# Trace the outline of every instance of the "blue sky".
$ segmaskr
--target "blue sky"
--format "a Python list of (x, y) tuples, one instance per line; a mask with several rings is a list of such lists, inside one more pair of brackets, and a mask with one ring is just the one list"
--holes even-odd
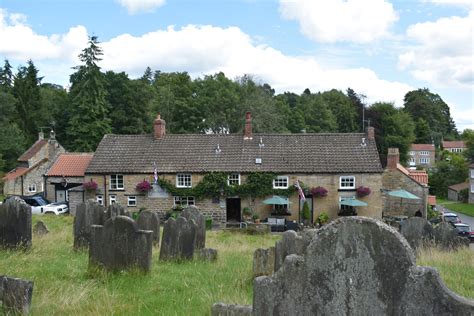
[(23, 65), (31, 58), (44, 77), (43, 81), (67, 85), (72, 66), (79, 64), (77, 56), (86, 45), (88, 35), (97, 35), (104, 50), (104, 58), (101, 65), (104, 70), (125, 71), (133, 78), (141, 75), (148, 65), (154, 70), (171, 71), (186, 71), (195, 77), (222, 71), (231, 79), (249, 73), (257, 80), (268, 83), (279, 92), (290, 91), (300, 94), (306, 87), (315, 92), (336, 88), (344, 91), (349, 87), (367, 96), (366, 102), (389, 101), (401, 107), (406, 91), (426, 87), (438, 94), (449, 104), (458, 129), (474, 128), (474, 55), (473, 41), (474, 9), (470, 0), (410, 0), (400, 1), (378, 0), (220, 0), (188, 1), (176, 0), (64, 0), (0, 0), (0, 58), (8, 59), (14, 66)]

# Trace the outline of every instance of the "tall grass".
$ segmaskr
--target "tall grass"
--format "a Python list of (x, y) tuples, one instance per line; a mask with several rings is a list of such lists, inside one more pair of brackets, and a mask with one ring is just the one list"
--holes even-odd
[[(228, 303), (251, 304), (252, 298), (252, 257), (254, 249), (272, 247), (279, 236), (253, 236), (221, 231), (208, 232), (206, 246), (218, 249), (218, 261), (213, 263), (197, 261), (178, 263), (158, 261), (159, 249), (154, 247), (152, 270), (146, 275), (136, 271), (115, 274), (88, 270), (88, 251), (77, 252), (73, 251), (72, 217), (34, 216), (33, 223), (41, 219), (46, 223), (50, 231), (48, 235), (41, 237), (34, 236), (32, 249), (24, 252), (0, 250), (0, 273), (35, 281), (31, 315), (208, 315), (212, 304), (219, 301)], [(421, 253), (417, 264), (436, 266), (449, 287), (460, 294), (469, 297), (474, 297), (473, 280), (473, 251), (445, 253), (439, 253), (434, 251)]]

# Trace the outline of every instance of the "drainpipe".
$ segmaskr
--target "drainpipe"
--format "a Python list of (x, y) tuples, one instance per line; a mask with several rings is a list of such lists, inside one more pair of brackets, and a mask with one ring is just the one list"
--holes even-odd
[(104, 202), (104, 206), (107, 207), (108, 205), (107, 190), (106, 177), (105, 173), (103, 176), (104, 184), (104, 198), (103, 196), (104, 201), (102, 202)]
[(23, 197), (24, 193), (24, 179), (22, 175), (21, 177), (21, 194)]

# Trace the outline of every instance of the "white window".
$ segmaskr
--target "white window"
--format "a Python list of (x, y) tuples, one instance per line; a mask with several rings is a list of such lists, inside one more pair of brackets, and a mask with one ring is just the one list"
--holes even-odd
[(410, 166), (415, 166), (416, 164), (416, 159), (414, 158), (410, 158), (409, 161)]
[(185, 206), (195, 205), (195, 201), (194, 197), (190, 196), (174, 196), (174, 206), (178, 206), (187, 207)]
[(471, 186), (471, 193), (474, 193), (474, 184), (472, 185)]
[(288, 184), (289, 180), (288, 176), (277, 176), (276, 179), (273, 180), (273, 188), (276, 189), (286, 189), (288, 188)]
[(429, 164), (430, 162), (430, 158), (420, 158), (420, 164)]
[(355, 189), (355, 177), (353, 176), (341, 176), (340, 179), (340, 189)]
[(117, 196), (115, 195), (110, 195), (109, 197), (110, 205), (115, 204), (117, 201)]
[(461, 148), (455, 148), (454, 147), (453, 152), (458, 153), (460, 153), (464, 150)]
[(341, 197), (340, 195), (339, 200), (339, 210), (340, 210), (339, 214), (352, 215), (356, 215), (350, 213), (355, 211), (355, 210), (353, 206), (350, 206), (341, 204), (342, 201), (345, 200), (351, 200), (355, 199), (355, 196), (349, 196)]
[(123, 190), (124, 188), (123, 175), (120, 175), (116, 174), (114, 175), (110, 175), (110, 189), (113, 190)]
[(136, 196), (128, 196), (127, 202), (127, 206), (129, 206), (133, 207), (137, 205)]
[(97, 195), (96, 197), (96, 201), (99, 205), (103, 205), (103, 195)]
[(176, 181), (176, 185), (178, 188), (182, 188), (191, 187), (192, 185), (191, 174), (177, 174)]
[(240, 174), (236, 173), (232, 174), (229, 174), (228, 177), (228, 184), (229, 186), (240, 185)]
[(414, 156), (415, 154), (415, 152), (414, 151), (410, 151), (409, 154), (410, 156)]
[(470, 177), (473, 178), (474, 178), (474, 169), (471, 169), (470, 172)]
[(420, 154), (421, 155), (425, 156), (429, 156), (429, 151), (421, 151)]
[(29, 193), (33, 193), (36, 192), (36, 184), (29, 184), (28, 187), (28, 191)]

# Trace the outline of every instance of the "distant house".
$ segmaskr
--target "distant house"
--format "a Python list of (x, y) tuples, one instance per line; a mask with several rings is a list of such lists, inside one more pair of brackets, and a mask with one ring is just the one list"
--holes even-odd
[(462, 153), (466, 148), (464, 141), (442, 141), (442, 149), (445, 150), (446, 150), (452, 153)]
[(409, 154), (408, 166), (411, 168), (421, 167), (424, 168), (430, 168), (434, 166), (435, 162), (435, 148), (434, 144), (411, 144)]
[(471, 204), (474, 204), (474, 163), (469, 165), (469, 183), (470, 185), (468, 202)]
[(37, 141), (24, 153), (17, 159), (18, 163), (17, 167), (6, 174), (3, 179), (4, 181), (4, 194), (8, 196), (11, 195), (33, 195), (44, 191), (45, 188), (43, 176), (59, 154), (65, 152), (64, 148), (56, 141), (54, 132), (51, 131), (49, 139), (44, 139), (44, 134), (41, 132)]
[[(253, 134), (251, 114), (247, 113), (244, 134), (166, 134), (165, 121), (158, 116), (154, 123), (154, 133), (147, 135), (104, 135), (86, 171), (86, 179), (97, 184), (97, 189), (86, 191), (86, 199), (92, 198), (105, 205), (116, 203), (126, 206), (132, 212), (141, 208), (156, 211), (161, 215), (177, 206), (195, 205), (206, 215), (218, 222), (241, 222), (243, 208), (249, 207), (263, 219), (270, 217), (275, 211), (274, 206), (262, 204), (263, 200), (275, 194), (288, 198), (289, 204), (283, 216), (288, 220), (299, 220), (302, 203), (296, 193), (288, 193), (297, 180), (306, 188), (306, 198), (313, 220), (323, 212), (333, 219), (347, 208), (341, 201), (355, 198), (359, 186), (371, 188), (371, 194), (361, 199), (369, 205), (357, 208), (358, 214), (378, 218), (382, 215), (381, 187), (383, 170), (380, 163), (375, 142), (373, 128), (369, 128), (368, 133), (274, 134), (267, 133)], [(276, 174), (272, 187), (274, 193), (264, 197), (253, 198), (237, 194), (224, 194), (224, 190), (212, 198), (199, 198), (189, 194), (203, 180), (204, 176), (213, 172), (226, 173), (228, 185), (236, 188), (247, 183), (250, 175), (256, 172)], [(137, 184), (145, 180), (153, 184), (155, 165), (157, 176), (161, 181), (167, 181), (175, 193), (164, 192), (156, 186), (154, 190), (144, 193), (136, 190)], [(318, 198), (312, 195), (310, 189), (318, 186), (327, 189), (327, 196)]]
[[(384, 202), (383, 215), (399, 215), (414, 216), (419, 209), (426, 218), (426, 209), (429, 195), (428, 188), (428, 174), (423, 170), (409, 170), (401, 165), (399, 162), (399, 152), (398, 148), (388, 148), (387, 165), (383, 175), (383, 180)], [(419, 199), (403, 199), (390, 196), (388, 192), (401, 189), (405, 190), (421, 198)]]
[(463, 198), (460, 194), (461, 191), (469, 188), (469, 182), (462, 182), (464, 183), (459, 183), (448, 187), (448, 200), (457, 201), (461, 201), (464, 199)]
[(58, 202), (64, 202), (68, 203), (72, 214), (74, 214), (77, 204), (84, 201), (84, 191), (82, 187), (85, 180), (84, 176), (87, 168), (93, 156), (93, 153), (62, 153), (57, 158), (45, 175), (46, 190), (45, 191), (45, 197), (51, 201)]

